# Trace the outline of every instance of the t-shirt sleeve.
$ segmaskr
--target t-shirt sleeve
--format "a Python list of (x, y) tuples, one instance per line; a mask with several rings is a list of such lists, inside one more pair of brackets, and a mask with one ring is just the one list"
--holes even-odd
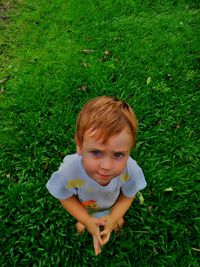
[(122, 186), (122, 193), (127, 197), (134, 197), (135, 194), (146, 187), (147, 184), (142, 170), (135, 161), (131, 158), (129, 158), (127, 164), (127, 170), (126, 177), (125, 181)]
[(49, 180), (46, 185), (46, 186), (48, 190), (51, 195), (58, 199), (66, 199), (76, 194), (76, 189), (74, 188), (67, 188), (67, 178), (64, 174), (63, 172), (57, 171), (58, 172), (54, 172)]
[(84, 181), (80, 180), (77, 170), (78, 170), (77, 166), (77, 162), (78, 158), (77, 154), (73, 154), (71, 155), (67, 155), (64, 159), (59, 168), (58, 171), (54, 172), (49, 180), (46, 185), (47, 188), (50, 194), (56, 198), (61, 199), (66, 199), (72, 196), (73, 195), (77, 195), (77, 186), (82, 186), (83, 182)]

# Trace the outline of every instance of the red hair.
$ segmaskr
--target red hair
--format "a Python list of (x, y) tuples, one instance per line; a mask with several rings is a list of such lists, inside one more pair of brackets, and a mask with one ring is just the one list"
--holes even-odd
[(132, 148), (134, 145), (136, 140), (136, 136), (138, 125), (136, 117), (131, 107), (124, 101), (116, 99), (118, 98), (107, 96), (102, 96), (92, 99), (86, 103), (82, 109), (79, 114), (76, 122), (76, 126), (75, 139), (78, 145), (82, 145), (84, 136), (84, 133), (88, 130), (92, 132), (94, 131), (94, 135), (97, 140), (102, 139), (102, 143), (106, 143), (109, 138), (114, 135), (120, 133), (126, 126), (129, 129), (132, 140)]

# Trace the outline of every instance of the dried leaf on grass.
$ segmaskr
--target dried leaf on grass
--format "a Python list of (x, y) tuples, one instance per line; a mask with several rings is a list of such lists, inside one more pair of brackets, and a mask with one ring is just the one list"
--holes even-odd
[(83, 49), (82, 52), (86, 54), (93, 53), (94, 51), (95, 50), (87, 49)]
[(109, 55), (110, 53), (110, 51), (106, 50), (104, 52), (105, 55)]
[(4, 92), (4, 88), (1, 88), (0, 90), (0, 94), (1, 96)]
[(87, 90), (87, 86), (83, 85), (79, 87), (79, 91), (80, 90), (85, 92)]
[(148, 77), (146, 81), (146, 82), (148, 86), (151, 82), (151, 77)]
[(89, 67), (89, 63), (83, 62), (80, 64), (86, 68)]
[(174, 190), (172, 189), (174, 188), (170, 187), (163, 190), (166, 192), (169, 192)]
[(142, 205), (144, 204), (144, 198), (141, 192), (138, 192), (137, 195), (139, 200), (139, 204)]
[(6, 82), (9, 78), (10, 77), (4, 77), (1, 81), (0, 79), (0, 84), (2, 84)]

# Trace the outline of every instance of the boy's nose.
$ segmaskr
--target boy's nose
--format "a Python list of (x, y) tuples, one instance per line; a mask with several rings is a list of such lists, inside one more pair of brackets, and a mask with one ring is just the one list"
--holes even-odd
[(112, 167), (111, 168), (112, 164), (111, 159), (106, 157), (102, 159), (100, 165), (101, 169), (106, 170), (110, 170)]

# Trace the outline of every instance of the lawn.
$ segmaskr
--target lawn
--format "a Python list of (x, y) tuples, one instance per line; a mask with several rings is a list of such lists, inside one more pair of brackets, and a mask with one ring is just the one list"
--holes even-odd
[[(0, 204), (1, 220), (0, 228), (1, 238), (0, 266), (45, 266), (75, 266), (124, 267), (135, 266), (154, 267), (159, 266), (197, 267), (200, 262), (200, 250), (199, 181), (199, 105), (200, 101), (199, 88), (199, 70), (200, 55), (199, 51), (200, 21), (198, 1), (181, 1), (97, 0), (89, 1), (67, 0), (42, 1), (36, 0), (3, 0), (0, 5), (1, 50), (0, 83), (1, 133), (0, 137), (1, 151), (0, 158), (1, 166), (0, 173), (1, 177), (0, 184), (1, 200)], [(114, 95), (127, 101), (134, 109), (139, 121), (139, 129), (136, 147), (131, 154), (143, 169), (148, 185), (135, 200), (125, 217), (126, 222), (123, 230), (117, 234), (113, 233), (109, 242), (98, 257), (94, 256), (91, 237), (87, 232), (80, 237), (75, 230), (75, 221), (46, 190), (46, 183), (51, 175), (58, 167), (65, 155), (75, 152), (74, 135), (76, 117), (83, 104), (88, 100), (99, 95)]]

